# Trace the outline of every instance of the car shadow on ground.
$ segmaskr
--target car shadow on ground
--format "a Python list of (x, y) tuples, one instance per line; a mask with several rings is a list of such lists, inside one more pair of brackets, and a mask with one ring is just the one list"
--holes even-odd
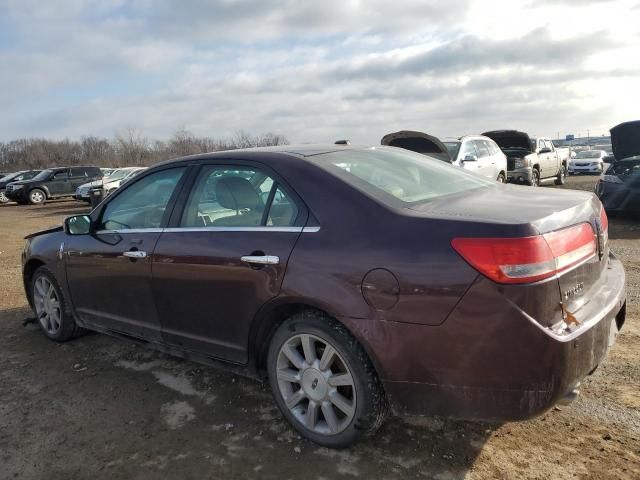
[(421, 476), (446, 479), (462, 479), (472, 468), (485, 443), (498, 426), (435, 418), (390, 418), (376, 435), (344, 450), (328, 450), (303, 439), (286, 423), (277, 409), (267, 386), (256, 381), (149, 350), (132, 343), (98, 334), (87, 335), (63, 344), (52, 342), (42, 335), (37, 324), (22, 325), (23, 319), (32, 315), (30, 309), (26, 307), (0, 310), (0, 368), (2, 372), (0, 418), (5, 434), (0, 436), (0, 458), (7, 475), (42, 476), (49, 478), (70, 478), (75, 475), (117, 478), (146, 478), (160, 474), (165, 478), (200, 478), (205, 474), (225, 478), (295, 478), (309, 474), (314, 478), (407, 478)]
[(609, 217), (609, 239), (626, 239), (633, 240), (640, 239), (640, 219), (617, 217)]

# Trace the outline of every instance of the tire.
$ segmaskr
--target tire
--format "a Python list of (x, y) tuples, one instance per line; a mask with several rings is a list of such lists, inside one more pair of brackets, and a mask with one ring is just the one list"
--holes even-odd
[(529, 183), (530, 186), (538, 187), (540, 184), (540, 174), (538, 169), (534, 168), (532, 171), (532, 177), (530, 182)]
[(557, 176), (555, 180), (555, 185), (564, 185), (566, 182), (566, 165), (562, 164)]
[(69, 309), (69, 305), (53, 273), (46, 266), (41, 266), (34, 272), (30, 287), (31, 304), (38, 323), (45, 336), (57, 342), (64, 342), (79, 336), (84, 330), (77, 325)]
[(3, 189), (1, 190), (0, 191), (0, 204), (8, 203), (9, 201), (5, 194), (5, 190)]
[(331, 448), (343, 448), (351, 445), (361, 438), (374, 433), (382, 424), (388, 413), (387, 401), (380, 381), (365, 351), (342, 325), (322, 313), (311, 310), (307, 310), (291, 317), (278, 328), (270, 342), (267, 359), (267, 368), (269, 381), (275, 400), (283, 415), (301, 435), (320, 445)]
[(506, 178), (504, 174), (504, 173), (501, 172), (498, 176), (496, 180), (500, 183), (506, 183)]
[(46, 200), (46, 195), (44, 191), (40, 189), (36, 188), (33, 188), (29, 193), (29, 203), (33, 205), (35, 205), (44, 204)]

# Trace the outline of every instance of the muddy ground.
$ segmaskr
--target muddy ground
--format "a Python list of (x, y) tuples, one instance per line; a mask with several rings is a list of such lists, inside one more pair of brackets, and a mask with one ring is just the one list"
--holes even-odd
[[(189, 479), (220, 478), (326, 479), (339, 478), (398, 479), (415, 478), (456, 479), (521, 478), (558, 479), (581, 478), (640, 478), (640, 223), (612, 219), (610, 233), (612, 250), (624, 261), (628, 276), (629, 311), (627, 323), (605, 363), (583, 383), (582, 396), (571, 406), (553, 410), (533, 421), (495, 425), (427, 418), (389, 419), (378, 435), (348, 450), (332, 451), (300, 439), (282, 419), (265, 385), (148, 350), (120, 340), (92, 334), (62, 345), (47, 340), (34, 325), (22, 326), (22, 320), (30, 315), (21, 285), (20, 258), (24, 234), (58, 223), (66, 215), (87, 211), (87, 207), (73, 201), (59, 201), (36, 207), (0, 206), (0, 478), (51, 479), (98, 478), (122, 479), (184, 478)], [(568, 188), (592, 189), (594, 177), (571, 178)]]

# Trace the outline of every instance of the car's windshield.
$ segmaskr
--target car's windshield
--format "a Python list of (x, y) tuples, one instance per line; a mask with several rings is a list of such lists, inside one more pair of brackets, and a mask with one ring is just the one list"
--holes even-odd
[(22, 176), (25, 172), (14, 172), (16, 173), (11, 173), (7, 175), (0, 178), (0, 181), (4, 181), (6, 182), (10, 180), (22, 180)]
[(53, 174), (53, 170), (47, 169), (42, 171), (34, 177), (33, 176), (33, 180), (39, 181), (40, 180), (46, 180)]
[(577, 159), (586, 158), (600, 158), (601, 154), (600, 151), (582, 151), (578, 153), (577, 153), (575, 158)]
[(368, 150), (346, 150), (314, 156), (320, 165), (353, 186), (378, 200), (391, 206), (406, 206), (410, 204), (428, 201), (438, 197), (490, 186), (496, 183), (465, 171), (435, 158), (405, 150), (374, 148)]
[(128, 176), (133, 170), (129, 169), (117, 169), (109, 174), (109, 175), (104, 177), (103, 179), (104, 183), (107, 183), (120, 180)]
[(443, 142), (447, 149), (451, 158), (456, 160), (461, 143), (462, 142)]

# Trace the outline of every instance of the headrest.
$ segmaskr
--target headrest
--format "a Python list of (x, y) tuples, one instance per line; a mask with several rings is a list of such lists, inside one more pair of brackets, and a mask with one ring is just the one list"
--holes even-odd
[(246, 209), (255, 209), (259, 206), (261, 201), (259, 196), (252, 184), (247, 180), (241, 177), (235, 177), (231, 176), (221, 178), (216, 185), (216, 195), (218, 203), (224, 208), (235, 210)]

